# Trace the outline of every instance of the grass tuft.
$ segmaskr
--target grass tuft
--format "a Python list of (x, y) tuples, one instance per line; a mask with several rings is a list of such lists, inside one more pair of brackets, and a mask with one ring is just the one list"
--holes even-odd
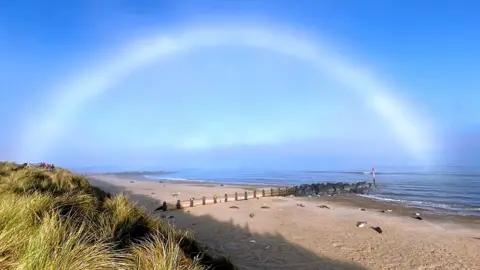
[(231, 269), (235, 269), (231, 262), (224, 258), (213, 258), (200, 248), (190, 232), (179, 230), (160, 220), (149, 217), (144, 210), (138, 207), (122, 195), (112, 196), (95, 187), (91, 186), (85, 178), (60, 168), (51, 171), (40, 168), (25, 167), (9, 162), (0, 162), (0, 269), (12, 270), (17, 269), (27, 270), (46, 269), (112, 269), (141, 270), (145, 269), (164, 270)]

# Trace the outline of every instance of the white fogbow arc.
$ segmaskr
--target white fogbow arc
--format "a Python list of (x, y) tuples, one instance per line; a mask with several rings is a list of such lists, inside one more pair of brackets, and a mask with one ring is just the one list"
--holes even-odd
[(54, 86), (53, 97), (49, 98), (51, 102), (44, 111), (36, 113), (34, 118), (26, 122), (21, 136), (17, 153), (17, 160), (38, 160), (51, 148), (53, 143), (61, 134), (75, 117), (75, 113), (96, 96), (110, 89), (135, 70), (165, 57), (205, 47), (231, 45), (259, 48), (301, 59), (312, 64), (322, 72), (344, 84), (366, 102), (381, 116), (397, 135), (406, 148), (415, 156), (425, 158), (425, 154), (434, 147), (435, 141), (428, 129), (431, 123), (427, 123), (424, 119), (393, 97), (388, 86), (366, 73), (364, 69), (359, 68), (338, 57), (333, 50), (300, 36), (266, 27), (230, 27), (212, 27), (192, 29), (167, 36), (163, 35), (145, 39), (133, 43), (127, 46), (114, 57), (106, 59), (96, 66), (90, 67), (84, 72), (66, 81)]

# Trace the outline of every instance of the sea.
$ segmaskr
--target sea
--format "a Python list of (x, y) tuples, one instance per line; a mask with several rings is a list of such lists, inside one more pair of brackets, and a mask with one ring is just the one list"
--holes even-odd
[[(451, 166), (449, 167), (395, 167), (375, 168), (376, 182), (378, 187), (365, 196), (377, 200), (394, 202), (432, 210), (440, 213), (445, 212), (463, 215), (471, 215), (480, 216), (480, 167)], [(362, 181), (372, 181), (371, 168), (357, 168), (345, 170), (316, 170), (266, 169), (226, 169), (222, 170), (208, 169), (184, 169), (171, 172), (152, 173), (144, 174), (145, 178), (153, 180), (182, 181), (191, 181), (230, 184), (243, 184), (269, 186), (274, 185), (284, 186), (315, 183), (336, 182), (352, 183)]]

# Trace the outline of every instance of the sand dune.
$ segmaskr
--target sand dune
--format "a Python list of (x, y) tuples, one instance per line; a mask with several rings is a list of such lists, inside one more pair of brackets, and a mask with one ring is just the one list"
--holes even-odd
[[(187, 200), (191, 197), (200, 198), (205, 195), (217, 195), (239, 193), (252, 187), (183, 183), (163, 183), (133, 179), (120, 178), (113, 175), (94, 176), (91, 183), (111, 192), (125, 192), (157, 217), (174, 216), (169, 221), (178, 227), (190, 229), (195, 232), (197, 240), (211, 248), (211, 253), (227, 254), (240, 269), (438, 269), (480, 269), (480, 219), (472, 217), (457, 219), (453, 222), (431, 217), (426, 213), (423, 220), (417, 220), (408, 216), (410, 212), (418, 210), (395, 205), (377, 203), (354, 196), (338, 198), (303, 199), (286, 197), (268, 197), (235, 202), (221, 203), (166, 212), (160, 211), (153, 212), (164, 200), (172, 204), (178, 199)], [(355, 225), (360, 221), (367, 222), (366, 226), (361, 228)], [(381, 234), (370, 227), (381, 227)], [(382, 213), (378, 210), (392, 209), (392, 212)], [(261, 205), (267, 205), (271, 208), (261, 209)], [(330, 209), (317, 207), (326, 204)], [(360, 211), (358, 207), (364, 207), (367, 211)], [(235, 205), (238, 209), (229, 208)], [(296, 204), (304, 204), (302, 208)], [(178, 196), (171, 195), (178, 192)]]

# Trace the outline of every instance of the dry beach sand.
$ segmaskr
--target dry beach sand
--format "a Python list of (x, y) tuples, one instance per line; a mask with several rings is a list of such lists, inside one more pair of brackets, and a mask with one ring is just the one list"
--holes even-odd
[[(440, 217), (421, 212), (423, 220), (417, 220), (410, 217), (412, 212), (421, 210), (408, 208), (404, 206), (381, 203), (354, 195), (314, 198), (268, 197), (243, 201), (232, 201), (226, 202), (171, 211), (154, 211), (164, 200), (173, 206), (177, 199), (188, 200), (191, 196), (199, 199), (203, 196), (208, 196), (239, 193), (239, 198), (243, 198), (244, 189), (252, 190), (252, 187), (213, 184), (183, 183), (150, 181), (140, 178), (111, 175), (98, 175), (89, 177), (92, 184), (112, 193), (124, 192), (153, 215), (162, 218), (169, 217), (168, 221), (180, 228), (192, 229), (198, 240), (210, 248), (210, 252), (226, 254), (241, 269), (427, 269), (480, 269), (480, 217)], [(357, 222), (367, 222), (366, 226), (357, 228)], [(375, 231), (370, 227), (380, 227), (382, 232)], [(330, 209), (317, 207), (326, 204)], [(379, 211), (388, 209), (393, 211), (383, 213)], [(266, 205), (270, 207), (265, 209), (261, 205)], [(171, 195), (178, 192), (178, 196)]]

